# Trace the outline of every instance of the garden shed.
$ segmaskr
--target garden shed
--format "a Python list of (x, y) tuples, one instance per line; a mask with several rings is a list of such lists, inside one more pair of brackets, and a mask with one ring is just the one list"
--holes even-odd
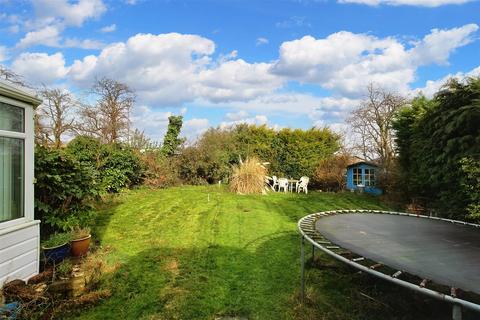
[(39, 226), (40, 221), (34, 219), (34, 110), (41, 102), (34, 93), (0, 80), (0, 286), (14, 279), (26, 279), (38, 273), (40, 248)]
[(371, 194), (378, 195), (383, 193), (382, 189), (377, 186), (377, 178), (378, 174), (379, 166), (372, 162), (361, 160), (363, 161), (357, 161), (347, 166), (346, 185), (347, 189), (351, 191), (364, 191)]

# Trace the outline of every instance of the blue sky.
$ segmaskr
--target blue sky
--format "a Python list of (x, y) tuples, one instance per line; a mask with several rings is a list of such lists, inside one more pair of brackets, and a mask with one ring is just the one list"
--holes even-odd
[(433, 94), (449, 76), (463, 77), (480, 74), (480, 43), (479, 39), (480, 2), (464, 0), (364, 0), (178, 1), (38, 0), (26, 1), (0, 0), (0, 63), (23, 75), (30, 83), (64, 87), (80, 97), (96, 77), (111, 77), (128, 84), (137, 91), (138, 98), (133, 115), (134, 125), (158, 141), (164, 134), (168, 116), (173, 113), (185, 115), (184, 135), (193, 138), (208, 126), (229, 125), (240, 122), (267, 124), (273, 127), (293, 127), (330, 126), (336, 130), (345, 130), (344, 119), (363, 97), (367, 84), (373, 83), (406, 96), (414, 96), (420, 90), (427, 95)]

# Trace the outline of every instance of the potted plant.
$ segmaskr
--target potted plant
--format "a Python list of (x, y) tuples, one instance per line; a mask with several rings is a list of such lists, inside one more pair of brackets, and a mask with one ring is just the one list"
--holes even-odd
[(47, 263), (50, 262), (57, 263), (65, 259), (65, 257), (70, 253), (70, 247), (69, 242), (72, 236), (68, 233), (55, 233), (50, 236), (50, 238), (42, 243), (42, 247), (44, 254), (45, 259)]
[(85, 255), (88, 251), (91, 240), (90, 228), (78, 228), (75, 228), (72, 232), (71, 249), (72, 255), (77, 257)]

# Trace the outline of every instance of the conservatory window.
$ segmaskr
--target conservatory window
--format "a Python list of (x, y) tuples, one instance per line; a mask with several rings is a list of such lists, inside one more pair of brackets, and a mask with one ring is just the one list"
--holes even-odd
[(362, 184), (361, 169), (362, 168), (353, 168), (353, 184), (356, 185)]
[(365, 169), (365, 186), (375, 186), (375, 170), (373, 169)]
[(25, 145), (24, 123), (25, 117), (23, 108), (12, 106), (0, 102), (0, 222), (3, 222), (19, 218), (24, 217), (25, 163), (24, 165)]

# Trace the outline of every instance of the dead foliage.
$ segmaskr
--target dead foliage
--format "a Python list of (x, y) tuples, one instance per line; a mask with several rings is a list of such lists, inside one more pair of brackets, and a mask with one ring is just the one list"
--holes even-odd
[(233, 166), (233, 171), (230, 183), (230, 190), (237, 193), (242, 194), (261, 194), (265, 189), (265, 179), (267, 172), (266, 167), (256, 157), (246, 158), (246, 161), (242, 162), (238, 165)]

